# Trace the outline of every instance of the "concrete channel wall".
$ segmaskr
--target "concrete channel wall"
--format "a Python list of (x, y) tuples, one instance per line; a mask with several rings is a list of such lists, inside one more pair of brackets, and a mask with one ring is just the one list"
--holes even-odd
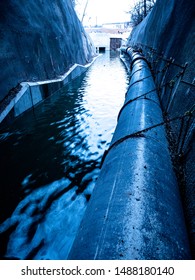
[(94, 61), (96, 57), (95, 57), (92, 62), (86, 65), (80, 65), (76, 64), (71, 67), (68, 72), (67, 72), (62, 76), (57, 79), (50, 80), (46, 81), (34, 82), (25, 82), (21, 83), (21, 90), (17, 94), (0, 114), (0, 124), (11, 112), (13, 117), (17, 117), (26, 111), (39, 103), (47, 97), (62, 87), (67, 84), (72, 80), (76, 78), (86, 71), (91, 65)]
[(195, 46), (195, 2), (190, 0), (175, 0), (169, 1), (169, 6), (165, 0), (158, 0), (152, 11), (139, 25), (134, 28), (128, 41), (128, 45), (140, 49), (151, 64), (159, 90), (162, 108), (167, 119), (172, 119), (178, 116), (185, 116), (184, 118), (178, 119), (169, 123), (169, 129), (171, 132), (169, 135), (173, 159), (180, 186), (190, 241), (193, 259), (195, 259), (195, 184), (194, 178), (195, 170), (195, 136), (195, 104)]
[(162, 112), (158, 96), (151, 72), (145, 59), (131, 49), (127, 49), (131, 60), (131, 75), (129, 87), (126, 94), (125, 102), (119, 113), (117, 126), (112, 141), (104, 159), (100, 174), (73, 246), (69, 255), (69, 259), (135, 259), (143, 260), (158, 259), (162, 260), (169, 259), (190, 259), (191, 257), (180, 195), (170, 156), (163, 120)]

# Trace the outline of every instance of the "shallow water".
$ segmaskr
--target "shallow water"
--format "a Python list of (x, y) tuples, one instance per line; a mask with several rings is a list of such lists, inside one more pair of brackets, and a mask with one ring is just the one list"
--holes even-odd
[(118, 112), (123, 104), (128, 80), (126, 71), (117, 54), (108, 52), (99, 57), (85, 74), (70, 83), (30, 111), (17, 119), (11, 126), (0, 131), (0, 153), (1, 157), (0, 180), (0, 250), (1, 258), (36, 259), (66, 259), (74, 239), (99, 173), (101, 160), (104, 151), (108, 148), (116, 125)]

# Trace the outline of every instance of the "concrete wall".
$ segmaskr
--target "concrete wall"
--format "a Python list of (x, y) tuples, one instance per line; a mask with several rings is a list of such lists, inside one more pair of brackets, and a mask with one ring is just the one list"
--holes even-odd
[(1, 70), (0, 83), (0, 102), (7, 96), (9, 91), (20, 83), (26, 81), (33, 81), (53, 79), (66, 72), (72, 66), (76, 63), (84, 65), (90, 62), (94, 54), (94, 49), (75, 13), (71, 0), (52, 1), (42, 0), (31, 0), (27, 1), (23, 0), (9, 0), (5, 1), (0, 1), (0, 66)]
[[(151, 63), (156, 79), (156, 83), (159, 88), (159, 93), (161, 100), (161, 104), (164, 112), (164, 116), (169, 120), (178, 116), (185, 116), (187, 117), (170, 122), (167, 126), (169, 132), (170, 146), (172, 153), (172, 158), (180, 186), (181, 194), (183, 201), (191, 244), (193, 256), (195, 257), (195, 203), (194, 180), (195, 169), (194, 136), (195, 126), (193, 105), (195, 102), (195, 87), (190, 84), (194, 82), (195, 75), (194, 71), (195, 67), (194, 52), (195, 54), (195, 39), (194, 35), (195, 31), (195, 6), (194, 1), (189, 0), (171, 1), (157, 0), (156, 4), (150, 14), (145, 19), (145, 20), (134, 29), (129, 39), (128, 44), (135, 47), (140, 48), (147, 58)], [(171, 57), (174, 59), (174, 63), (167, 64), (167, 59)], [(185, 65), (186, 62), (188, 67), (184, 68), (180, 67)]]

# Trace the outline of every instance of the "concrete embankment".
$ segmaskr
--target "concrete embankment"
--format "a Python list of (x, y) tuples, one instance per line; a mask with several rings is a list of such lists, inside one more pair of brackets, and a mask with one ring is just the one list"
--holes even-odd
[(195, 120), (194, 116), (195, 112), (195, 61), (194, 57), (195, 49), (195, 2), (190, 0), (172, 1), (167, 5), (167, 1), (157, 0), (156, 4), (151, 12), (133, 31), (128, 41), (129, 45), (141, 50), (150, 63), (155, 77), (155, 82), (158, 88), (160, 100), (164, 116), (167, 120), (171, 120), (167, 126), (171, 154), (180, 188), (188, 230), (193, 258), (195, 258), (195, 198), (194, 185), (195, 163), (194, 142)]
[[(65, 73), (76, 64), (85, 65), (91, 62), (95, 54), (95, 50), (76, 14), (71, 0), (63, 1), (52, 1), (40, 0), (34, 1), (32, 0), (20, 2), (22, 1), (9, 0), (0, 2), (0, 34), (1, 38), (0, 51), (0, 66), (1, 70), (0, 85), (0, 108), (6, 101), (11, 99), (17, 85), (23, 82), (31, 82), (46, 81), (56, 79)], [(37, 91), (38, 96), (34, 98), (40, 100), (40, 95)]]

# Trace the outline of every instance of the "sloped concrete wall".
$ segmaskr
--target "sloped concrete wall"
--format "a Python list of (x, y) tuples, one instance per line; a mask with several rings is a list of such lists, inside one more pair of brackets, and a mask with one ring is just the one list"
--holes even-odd
[[(194, 179), (195, 168), (194, 137), (195, 126), (194, 119), (195, 88), (192, 84), (195, 77), (194, 71), (195, 67), (194, 52), (195, 54), (195, 5), (194, 1), (189, 0), (171, 1), (157, 0), (156, 4), (152, 11), (133, 31), (129, 39), (128, 45), (140, 47), (145, 55), (150, 61), (153, 67), (155, 65), (155, 71), (157, 86), (160, 79), (165, 86), (161, 87), (159, 92), (161, 100), (161, 104), (165, 115), (169, 119), (179, 116), (187, 115), (185, 118), (176, 120), (169, 123), (172, 155), (181, 190), (186, 216), (193, 257), (195, 258), (195, 202)], [(168, 58), (172, 57), (177, 65), (171, 63), (166, 69), (167, 61), (162, 58)], [(186, 69), (179, 67), (187, 63)], [(174, 86), (171, 89), (171, 82)]]
[(93, 46), (89, 41), (83, 28), (75, 13), (71, 0), (52, 1), (42, 0), (31, 0), (27, 1), (23, 0), (8, 0), (0, 2), (0, 66), (1, 70), (0, 85), (0, 102), (4, 99), (8, 92), (19, 83), (25, 81), (33, 81), (53, 79), (65, 73), (73, 64), (77, 63), (82, 65), (90, 62), (94, 53)]

